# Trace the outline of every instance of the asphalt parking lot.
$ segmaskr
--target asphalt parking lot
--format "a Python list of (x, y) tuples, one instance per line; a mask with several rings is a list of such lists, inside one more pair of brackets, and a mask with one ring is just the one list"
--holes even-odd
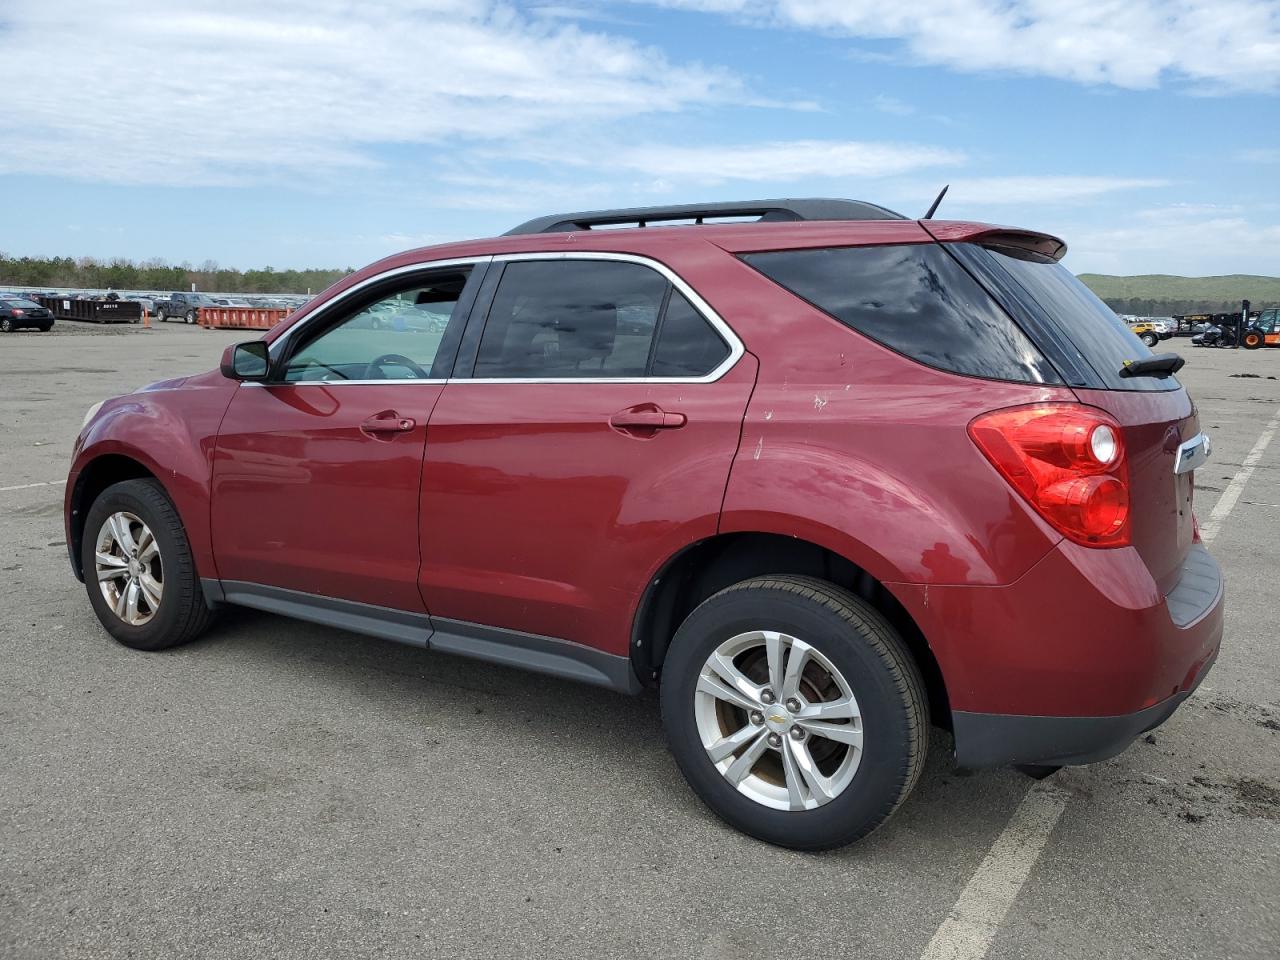
[[(237, 334), (167, 324), (151, 330), (60, 322), (53, 333), (0, 336), (0, 534), (8, 545), (0, 562), (0, 957), (639, 957), (742, 958), (982, 956), (997, 958), (1276, 958), (1280, 942), (1280, 439), (1257, 451), (1280, 412), (1280, 351), (1204, 351), (1171, 341), (1190, 361), (1182, 376), (1216, 445), (1211, 463), (1197, 474), (1196, 510), (1204, 523), (1226, 490), (1233, 503), (1210, 544), (1228, 575), (1229, 604), (1223, 653), (1205, 685), (1165, 726), (1108, 763), (1062, 771), (1039, 786), (1013, 770), (969, 774), (954, 768), (946, 735), (937, 730), (921, 785), (890, 823), (857, 847), (811, 856), (771, 848), (723, 827), (686, 788), (663, 744), (656, 698), (637, 699), (246, 611), (230, 611), (201, 642), (161, 654), (135, 653), (109, 640), (68, 568), (62, 523), (62, 485), (72, 442), (88, 405), (154, 380), (208, 369)], [(1053, 817), (1021, 831), (1029, 796), (1045, 798)]]

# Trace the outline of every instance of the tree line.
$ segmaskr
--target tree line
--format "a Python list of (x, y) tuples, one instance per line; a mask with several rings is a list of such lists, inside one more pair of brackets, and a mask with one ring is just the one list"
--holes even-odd
[(189, 290), (194, 282), (197, 290), (225, 293), (317, 293), (342, 277), (352, 272), (352, 268), (339, 269), (275, 270), (271, 266), (244, 271), (222, 267), (211, 259), (195, 267), (186, 262), (174, 266), (158, 258), (137, 262), (123, 258), (102, 261), (91, 258), (54, 257), (50, 258), (14, 257), (0, 253), (0, 284), (9, 287), (37, 287), (175, 291)]

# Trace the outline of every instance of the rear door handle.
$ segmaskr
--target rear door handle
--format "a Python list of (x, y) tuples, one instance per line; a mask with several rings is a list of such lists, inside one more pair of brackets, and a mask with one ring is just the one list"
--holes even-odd
[(662, 429), (676, 429), (686, 425), (687, 419), (685, 414), (665, 411), (655, 404), (650, 403), (635, 406), (619, 411), (611, 416), (609, 420), (610, 425), (616, 429), (648, 431)]
[(362, 423), (360, 428), (362, 432), (372, 435), (382, 435), (409, 432), (417, 425), (414, 419), (401, 417), (394, 411), (384, 411), (368, 418)]

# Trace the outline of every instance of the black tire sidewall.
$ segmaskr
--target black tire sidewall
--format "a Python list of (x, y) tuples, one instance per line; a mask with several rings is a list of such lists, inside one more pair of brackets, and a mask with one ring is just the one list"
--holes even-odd
[(14, 328), (11, 320), (7, 318), (0, 319), (0, 332), (13, 332)]
[[(689, 783), (717, 814), (736, 828), (768, 842), (799, 849), (819, 849), (842, 845), (864, 836), (881, 823), (900, 801), (908, 764), (907, 754), (910, 732), (909, 710), (882, 656), (870, 642), (842, 618), (816, 602), (780, 590), (752, 589), (717, 595), (693, 612), (678, 631), (664, 665), (661, 692), (663, 717), (671, 750)], [(731, 637), (751, 630), (775, 630), (796, 636), (820, 650), (843, 674), (857, 699), (866, 733), (864, 753), (852, 783), (834, 800), (814, 810), (790, 812), (768, 808), (739, 793), (716, 769), (702, 745), (694, 715), (694, 693), (699, 672), (713, 649)]]
[[(184, 601), (201, 588), (198, 583), (182, 584), (183, 571), (194, 571), (184, 531), (159, 510), (156, 497), (168, 499), (153, 481), (135, 480), (113, 485), (100, 495), (87, 513), (81, 547), (81, 562), (90, 603), (105, 629), (120, 643), (136, 649), (155, 650), (169, 646), (181, 627), (186, 615)], [(148, 623), (138, 626), (129, 625), (115, 615), (98, 586), (95, 562), (96, 542), (101, 526), (110, 515), (120, 511), (132, 513), (144, 522), (152, 532), (160, 548), (164, 588), (159, 610)], [(170, 510), (171, 516), (176, 517), (176, 511)]]

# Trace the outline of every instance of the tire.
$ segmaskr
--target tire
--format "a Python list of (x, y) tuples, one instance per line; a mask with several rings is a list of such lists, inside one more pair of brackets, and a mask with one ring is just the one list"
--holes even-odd
[(1140, 338), (1145, 345), (1149, 348), (1155, 347), (1159, 341), (1159, 337), (1154, 333), (1149, 332), (1147, 333), (1143, 333)]
[(6, 317), (7, 318), (0, 318), (0, 332), (9, 333), (14, 331), (14, 327), (11, 319)]
[(1257, 349), (1261, 347), (1263, 342), (1262, 336), (1255, 332), (1250, 332), (1245, 335), (1241, 344), (1247, 349)]
[[(159, 483), (151, 479), (134, 479), (115, 484), (101, 493), (88, 511), (81, 546), (81, 557), (90, 603), (106, 631), (123, 645), (140, 650), (157, 651), (188, 642), (203, 633), (213, 620), (214, 614), (205, 601), (185, 531), (175, 508)], [(109, 517), (125, 513), (146, 527), (153, 535), (158, 552), (157, 563), (144, 567), (163, 588), (158, 603), (145, 622), (133, 624), (115, 613), (99, 583), (97, 555)], [(143, 593), (136, 606), (140, 613), (148, 605)], [(120, 584), (132, 576), (112, 579), (112, 584)], [(108, 549), (114, 557), (117, 547), (114, 543)]]
[(38, 329), (42, 332), (48, 332), (52, 329), (53, 323), (47, 323), (42, 325)]
[(166, 318), (163, 309), (157, 309), (154, 315), (156, 319), (157, 323), (165, 322)]
[[(741, 582), (716, 594), (697, 607), (678, 629), (663, 667), (661, 697), (663, 721), (670, 749), (687, 782), (710, 809), (730, 825), (761, 840), (787, 848), (810, 851), (840, 847), (865, 837), (883, 823), (907, 797), (920, 776), (928, 746), (929, 716), (924, 684), (917, 666), (900, 637), (877, 610), (848, 591), (818, 579), (795, 576), (767, 576)], [(806, 685), (815, 668), (820, 678), (842, 681), (852, 695), (866, 738), (858, 751), (807, 728), (798, 735), (803, 719), (788, 727), (774, 725), (794, 712), (782, 689), (762, 712), (750, 713), (706, 692), (699, 682), (713, 653), (729, 651), (769, 631), (803, 642), (816, 652), (802, 669)], [(707, 741), (747, 732), (750, 723), (777, 741), (750, 761), (751, 744), (722, 757), (720, 763), (730, 767), (739, 760), (752, 764), (741, 786), (735, 786), (708, 753)], [(787, 785), (784, 755), (795, 757), (802, 746), (809, 763), (840, 763), (833, 769), (818, 769), (841, 787), (824, 800), (792, 766), (802, 787), (798, 798)], [(728, 660), (751, 682), (769, 686), (770, 671), (760, 649), (749, 646)], [(830, 700), (811, 685), (801, 687), (800, 718), (820, 700)], [(792, 645), (785, 661), (790, 664), (798, 648)], [(848, 731), (855, 721), (835, 721)], [(819, 658), (836, 672), (826, 671)]]
[(189, 325), (194, 324), (196, 320), (196, 316), (195, 311), (189, 310), (185, 315), (185, 323)]

